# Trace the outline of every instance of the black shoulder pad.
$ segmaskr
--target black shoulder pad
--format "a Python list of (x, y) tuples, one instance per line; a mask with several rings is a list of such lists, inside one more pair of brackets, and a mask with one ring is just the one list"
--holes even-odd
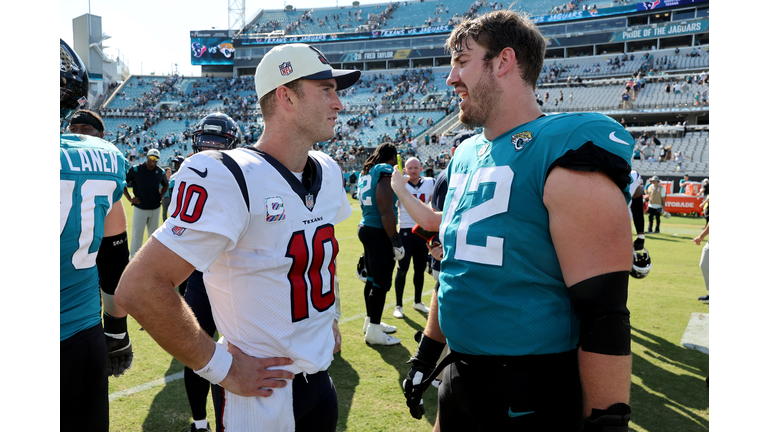
[(547, 172), (547, 175), (557, 166), (573, 170), (594, 172), (601, 171), (610, 177), (622, 191), (628, 185), (631, 180), (630, 176), (631, 166), (623, 159), (607, 150), (596, 145), (592, 141), (588, 141), (576, 150), (570, 150), (551, 164)]

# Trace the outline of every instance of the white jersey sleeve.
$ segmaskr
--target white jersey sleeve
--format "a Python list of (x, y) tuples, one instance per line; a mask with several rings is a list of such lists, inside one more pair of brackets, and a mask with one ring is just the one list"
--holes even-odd
[(204, 154), (196, 154), (185, 161), (176, 175), (173, 199), (169, 207), (169, 217), (161, 227), (153, 233), (154, 237), (200, 271), (205, 271), (223, 252), (234, 248), (238, 240), (244, 233), (248, 225), (249, 215), (242, 193), (233, 175), (224, 164)]

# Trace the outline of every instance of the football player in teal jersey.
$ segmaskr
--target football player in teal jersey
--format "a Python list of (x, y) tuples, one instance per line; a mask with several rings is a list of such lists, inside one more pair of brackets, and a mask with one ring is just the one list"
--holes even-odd
[(397, 213), (394, 194), (390, 185), (389, 179), (397, 162), (397, 148), (391, 143), (385, 143), (380, 145), (366, 161), (362, 169), (357, 183), (358, 197), (362, 211), (362, 218), (358, 227), (358, 236), (364, 247), (364, 257), (367, 276), (364, 293), (367, 315), (364, 325), (365, 341), (372, 345), (397, 345), (401, 340), (387, 334), (396, 331), (396, 327), (381, 322), (387, 292), (391, 288), (392, 276), (396, 261), (402, 259), (405, 253), (397, 229)]
[[(484, 131), (461, 144), (447, 168), (448, 190), (438, 231), (443, 250), (438, 295), (433, 296), (428, 321), (403, 387), (411, 414), (419, 419), (424, 412), (420, 396), (435, 374), (447, 364), (438, 397), (438, 423), (442, 431), (487, 430), (627, 431), (630, 417), (629, 397), (631, 370), (629, 311), (626, 306), (628, 279), (632, 261), (632, 236), (626, 220), (633, 138), (614, 120), (596, 113), (543, 115), (533, 94), (547, 48), (543, 36), (530, 20), (511, 11), (496, 11), (457, 25), (444, 46), (452, 52), (452, 69), (446, 81), (461, 98), (459, 119), (465, 124), (484, 127)], [(437, 213), (401, 191), (407, 178), (393, 172), (391, 185), (414, 220), (428, 229), (434, 225)], [(436, 363), (446, 341), (452, 353), (436, 367)]]
[[(131, 366), (133, 355), (127, 328), (126, 312), (114, 302), (113, 295), (121, 274), (128, 261), (128, 254), (125, 213), (121, 201), (122, 191), (125, 184), (125, 159), (116, 147), (98, 137), (99, 122), (89, 121), (95, 136), (68, 134), (60, 137), (60, 425), (61, 431), (107, 431), (109, 427), (108, 376), (120, 376)], [(60, 122), (67, 121), (87, 101), (88, 77), (85, 67), (75, 52), (61, 39), (60, 44)], [(102, 328), (102, 299), (104, 307)]]

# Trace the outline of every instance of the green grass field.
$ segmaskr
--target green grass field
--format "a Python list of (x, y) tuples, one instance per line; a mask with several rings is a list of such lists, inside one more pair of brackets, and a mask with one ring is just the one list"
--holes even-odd
[[(632, 419), (630, 431), (709, 431), (709, 395), (705, 380), (709, 373), (709, 357), (700, 352), (684, 348), (680, 342), (692, 312), (710, 312), (696, 297), (707, 294), (698, 264), (702, 247), (690, 242), (704, 227), (704, 220), (690, 217), (662, 218), (661, 234), (647, 235), (646, 248), (651, 252), (653, 267), (649, 276), (641, 280), (630, 279), (629, 295), (632, 329), (633, 372), (631, 393)], [(342, 351), (337, 354), (329, 370), (337, 389), (339, 401), (338, 431), (432, 431), (437, 409), (436, 390), (431, 387), (425, 394), (426, 417), (418, 422), (409, 415), (400, 385), (410, 367), (405, 363), (417, 346), (411, 335), (425, 325), (427, 316), (411, 309), (413, 287), (410, 279), (405, 289), (404, 320), (393, 319), (394, 290), (390, 291), (384, 315), (385, 322), (397, 326), (402, 345), (387, 347), (372, 347), (365, 344), (362, 332), (365, 310), (362, 292), (363, 284), (355, 277), (355, 267), (362, 248), (355, 232), (360, 216), (359, 204), (351, 200), (354, 211), (351, 217), (335, 228), (340, 248), (338, 263), (343, 315), (340, 325), (343, 339)], [(180, 431), (191, 423), (191, 415), (180, 373), (184, 367), (164, 351), (129, 317), (129, 330), (134, 346), (135, 357), (132, 368), (123, 376), (110, 379), (110, 431)], [(428, 275), (425, 279), (425, 304), (429, 302), (433, 284)], [(130, 239), (132, 206), (123, 198), (128, 218)], [(209, 419), (213, 425), (213, 407), (209, 397)]]

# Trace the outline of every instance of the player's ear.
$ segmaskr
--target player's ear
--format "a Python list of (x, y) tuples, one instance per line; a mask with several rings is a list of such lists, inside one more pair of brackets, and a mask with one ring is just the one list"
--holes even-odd
[(494, 72), (496, 73), (497, 77), (501, 77), (513, 70), (517, 68), (516, 61), (516, 54), (514, 50), (510, 47), (505, 47), (499, 54), (493, 63), (496, 63)]
[(275, 97), (279, 105), (289, 112), (293, 111), (295, 101), (296, 93), (292, 91), (286, 86), (279, 86), (275, 91)]

